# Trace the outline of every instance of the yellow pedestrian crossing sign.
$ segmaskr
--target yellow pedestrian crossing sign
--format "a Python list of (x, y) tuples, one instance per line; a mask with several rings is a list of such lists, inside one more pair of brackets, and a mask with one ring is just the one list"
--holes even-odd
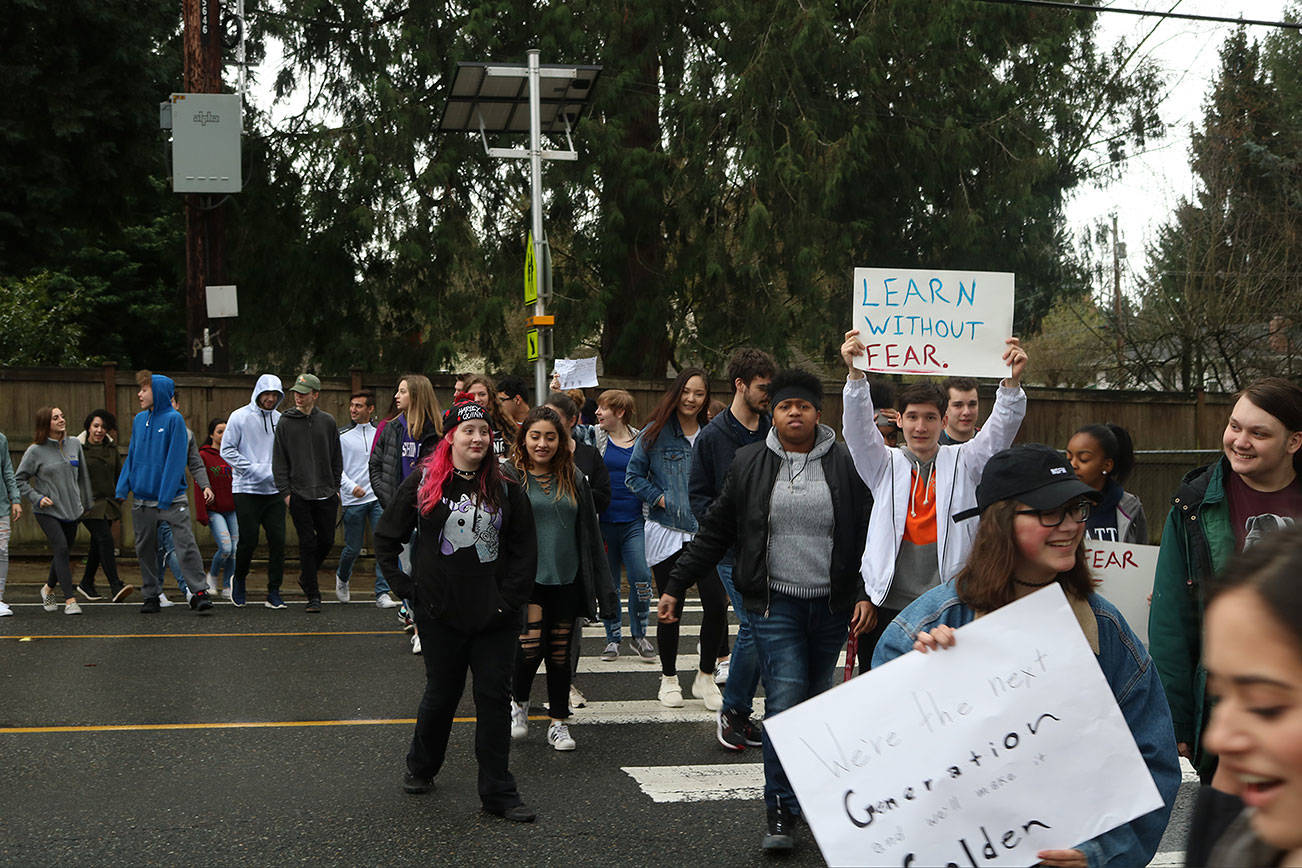
[[(538, 299), (537, 267), (534, 241), (532, 233), (528, 233), (524, 274), (524, 301), (526, 305), (534, 305)], [(536, 339), (531, 350), (534, 354), (531, 359), (536, 358)]]
[(539, 357), (539, 334), (537, 328), (529, 328), (526, 333), (526, 342), (527, 360), (531, 362), (537, 361)]

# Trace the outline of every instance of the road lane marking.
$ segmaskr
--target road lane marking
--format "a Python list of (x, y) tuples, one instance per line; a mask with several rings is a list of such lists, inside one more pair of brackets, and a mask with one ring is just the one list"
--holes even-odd
[(714, 801), (719, 800), (755, 800), (763, 797), (764, 776), (762, 763), (730, 763), (728, 764), (636, 767), (622, 767), (621, 770), (633, 778), (644, 793), (657, 803)]
[[(580, 657), (578, 676), (585, 676), (590, 674), (652, 672), (658, 675), (661, 673), (658, 656), (651, 661), (644, 661), (634, 653), (626, 653), (612, 661), (601, 660), (598, 654), (585, 655)], [(694, 675), (696, 654), (686, 655), (680, 652), (678, 662), (692, 661), (689, 668), (679, 668), (681, 673)], [(845, 654), (842, 650), (838, 659), (836, 677), (840, 678), (845, 662)]]
[(0, 636), (0, 639), (23, 640), (90, 639), (137, 639), (160, 638), (245, 638), (290, 637), (359, 636), (388, 636), (403, 635), (403, 630), (359, 631), (332, 631), (298, 632), (288, 631), (240, 633), (233, 632), (223, 633), (161, 633), (145, 634), (135, 633), (113, 634), (35, 634)]

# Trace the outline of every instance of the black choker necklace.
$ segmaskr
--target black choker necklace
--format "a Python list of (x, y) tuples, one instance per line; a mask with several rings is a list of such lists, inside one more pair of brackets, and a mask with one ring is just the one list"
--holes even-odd
[(453, 473), (465, 480), (469, 481), (474, 479), (477, 475), (476, 471), (469, 471), (453, 468)]
[(1017, 584), (1029, 587), (1045, 587), (1058, 581), (1056, 575), (1054, 578), (1040, 583), (1029, 582), (1014, 578), (1014, 582)]

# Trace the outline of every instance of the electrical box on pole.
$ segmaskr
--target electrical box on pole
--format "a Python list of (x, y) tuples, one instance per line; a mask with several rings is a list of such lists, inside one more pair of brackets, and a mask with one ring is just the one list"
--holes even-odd
[(241, 97), (237, 94), (207, 93), (177, 94), (170, 96), (173, 164), (173, 191), (180, 193), (235, 193), (241, 191)]

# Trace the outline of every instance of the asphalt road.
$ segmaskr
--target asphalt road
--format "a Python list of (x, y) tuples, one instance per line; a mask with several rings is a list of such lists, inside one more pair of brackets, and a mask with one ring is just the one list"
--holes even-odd
[[(81, 617), (45, 613), (22, 591), (6, 595), (17, 614), (0, 622), (0, 862), (7, 865), (276, 864), (673, 864), (748, 865), (760, 863), (763, 807), (755, 792), (759, 751), (731, 754), (716, 745), (711, 716), (691, 698), (681, 712), (663, 712), (655, 701), (658, 670), (625, 654), (613, 665), (595, 659), (604, 643), (596, 630), (585, 636), (579, 684), (590, 704), (576, 713), (572, 727), (578, 750), (556, 753), (544, 742), (543, 677), (536, 680), (531, 733), (512, 747), (511, 764), (525, 799), (538, 810), (538, 823), (518, 826), (478, 811), (471, 722), (454, 725), (447, 764), (429, 796), (406, 796), (400, 787), (408, 738), (423, 685), (423, 671), (393, 613), (366, 603), (328, 604), (321, 615), (307, 615), (300, 602), (283, 611), (220, 604), (212, 617), (200, 618), (182, 605), (150, 617), (137, 614), (138, 604), (87, 604)], [(1187, 784), (1156, 865), (1178, 865), (1192, 785)], [(714, 797), (703, 801), (655, 801), (626, 768), (678, 782), (685, 798)], [(779, 861), (792, 865), (823, 864), (807, 830), (796, 853)], [(467, 693), (457, 716), (474, 714)]]

